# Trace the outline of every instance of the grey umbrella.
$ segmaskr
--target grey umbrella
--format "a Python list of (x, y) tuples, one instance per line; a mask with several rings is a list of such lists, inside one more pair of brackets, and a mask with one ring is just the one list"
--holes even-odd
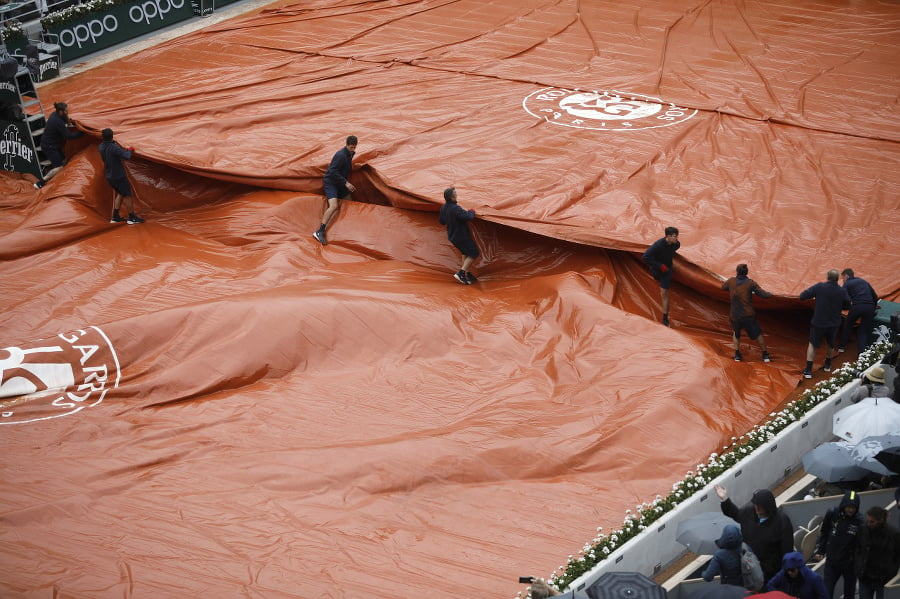
[(586, 593), (589, 599), (667, 599), (667, 594), (665, 589), (646, 576), (636, 572), (606, 572), (586, 589)]
[(725, 526), (730, 525), (738, 525), (735, 521), (719, 511), (714, 512), (705, 512), (679, 521), (676, 530), (676, 541), (686, 547), (695, 554), (702, 555), (712, 555), (718, 548), (715, 542), (720, 537)]
[(804, 468), (807, 473), (829, 482), (858, 481), (872, 472), (882, 474), (886, 473), (885, 468), (875, 460), (855, 450), (855, 445), (845, 441), (836, 441), (821, 444), (803, 456), (802, 461)]

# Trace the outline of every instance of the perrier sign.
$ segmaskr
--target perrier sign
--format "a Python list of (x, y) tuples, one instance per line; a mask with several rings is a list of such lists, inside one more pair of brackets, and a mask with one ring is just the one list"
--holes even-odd
[(0, 167), (4, 170), (25, 173), (31, 173), (37, 177), (41, 177), (40, 165), (30, 133), (23, 121), (16, 121), (0, 120)]

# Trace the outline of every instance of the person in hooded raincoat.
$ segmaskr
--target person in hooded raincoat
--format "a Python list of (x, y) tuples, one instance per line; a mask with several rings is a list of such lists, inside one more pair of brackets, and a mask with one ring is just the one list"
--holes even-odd
[(829, 509), (825, 513), (814, 555), (817, 560), (826, 559), (824, 567), (824, 582), (830, 598), (833, 594), (839, 578), (843, 578), (843, 589), (844, 597), (854, 597), (856, 592), (856, 555), (859, 536), (865, 523), (859, 512), (860, 502), (859, 494), (855, 491), (848, 491), (843, 496), (838, 506)]
[(789, 517), (777, 507), (774, 495), (765, 488), (754, 492), (750, 503), (739, 508), (728, 498), (726, 490), (720, 485), (716, 485), (715, 489), (722, 502), (720, 507), (723, 513), (737, 522), (740, 526), (743, 539), (750, 547), (758, 558), (766, 583), (781, 569), (783, 555), (793, 551), (793, 527)]
[(716, 543), (719, 548), (714, 554), (706, 569), (702, 573), (702, 578), (708, 582), (712, 581), (716, 575), (720, 575), (720, 583), (725, 584), (743, 586), (743, 580), (741, 568), (740, 552), (743, 540), (740, 530), (736, 525), (726, 525)]
[(784, 555), (781, 568), (767, 584), (767, 591), (780, 591), (786, 594), (799, 599), (831, 599), (822, 578), (807, 566), (802, 554), (795, 550)]

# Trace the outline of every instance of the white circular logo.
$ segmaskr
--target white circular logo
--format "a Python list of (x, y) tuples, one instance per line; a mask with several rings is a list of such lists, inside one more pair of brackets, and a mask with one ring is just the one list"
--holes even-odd
[(588, 92), (561, 88), (549, 87), (530, 94), (523, 100), (523, 106), (528, 113), (555, 125), (586, 129), (620, 131), (664, 127), (681, 123), (697, 114), (698, 110), (683, 108), (653, 97), (610, 90)]
[(118, 387), (121, 375), (117, 355), (109, 339), (99, 327), (88, 327), (84, 329), (60, 334), (53, 338), (21, 346), (13, 346), (0, 349), (0, 425), (29, 423), (69, 415), (100, 404), (109, 390)]

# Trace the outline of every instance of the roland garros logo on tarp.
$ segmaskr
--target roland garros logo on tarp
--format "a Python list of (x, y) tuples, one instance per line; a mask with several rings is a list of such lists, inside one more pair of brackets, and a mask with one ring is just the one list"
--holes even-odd
[(665, 127), (679, 124), (696, 115), (697, 110), (684, 108), (653, 97), (611, 90), (597, 91), (586, 91), (549, 87), (528, 95), (523, 102), (523, 106), (528, 113), (556, 125), (585, 129), (621, 131)]
[(59, 334), (55, 337), (26, 345), (0, 348), (0, 425), (27, 423), (70, 415), (99, 404), (110, 389), (118, 387), (120, 374), (118, 358), (110, 341), (99, 327), (88, 327), (82, 330)]

